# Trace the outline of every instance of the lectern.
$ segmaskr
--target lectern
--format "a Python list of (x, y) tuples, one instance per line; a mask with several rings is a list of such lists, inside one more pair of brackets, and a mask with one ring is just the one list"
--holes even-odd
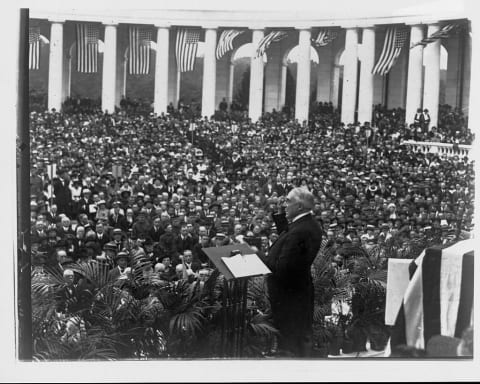
[(272, 273), (256, 254), (255, 251), (246, 244), (236, 244), (227, 246), (206, 248), (202, 249), (224, 278), (224, 283), (222, 295), (222, 305), (221, 314), (222, 318), (221, 341), (221, 353), (222, 357), (242, 357), (243, 344), (246, 326), (248, 282), (250, 277), (265, 275)]

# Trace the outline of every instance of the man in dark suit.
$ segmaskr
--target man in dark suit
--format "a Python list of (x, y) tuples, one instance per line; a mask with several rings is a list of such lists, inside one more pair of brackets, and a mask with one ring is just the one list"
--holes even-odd
[(70, 216), (72, 197), (71, 191), (69, 185), (70, 180), (67, 171), (59, 171), (59, 177), (54, 178), (52, 181), (54, 194), (55, 194), (55, 201), (58, 208), (58, 213), (64, 213)]
[(130, 259), (130, 254), (125, 250), (121, 250), (123, 251), (118, 252), (115, 258), (116, 266), (108, 272), (108, 281), (116, 281), (120, 279), (128, 279), (130, 270), (127, 269)]
[(50, 208), (50, 211), (45, 213), (46, 219), (50, 224), (52, 224), (58, 226), (61, 220), (61, 216), (58, 213), (58, 208), (56, 204), (52, 204)]
[(267, 179), (266, 183), (262, 186), (261, 191), (266, 197), (270, 197), (274, 191), (278, 193), (277, 186), (273, 181), (272, 177), (270, 175)]
[(165, 231), (161, 223), (161, 220), (159, 216), (156, 216), (153, 221), (153, 225), (148, 234), (148, 235), (152, 240), (153, 242), (158, 243), (160, 239), (160, 236), (164, 234), (166, 232)]
[(309, 356), (312, 330), (314, 294), (311, 273), (311, 265), (316, 256), (321, 244), (322, 230), (320, 226), (313, 216), (311, 211), (314, 207), (314, 197), (306, 188), (294, 188), (288, 194), (286, 200), (286, 206), (282, 207), (277, 215), (272, 215), (280, 235), (269, 250), (266, 264), (272, 272), (267, 279), (274, 324), (279, 331), (279, 351), (298, 357), (304, 357)]
[(113, 212), (109, 215), (108, 221), (110, 226), (114, 228), (119, 228), (123, 230), (121, 231), (127, 231), (128, 229), (125, 217), (125, 215), (121, 213), (120, 208), (121, 210), (121, 203), (117, 200), (112, 203)]
[(428, 132), (429, 130), (430, 123), (431, 119), (428, 109), (424, 109), (423, 114), (423, 119), (422, 123), (423, 127), (422, 127), (423, 132)]
[(193, 238), (188, 232), (186, 224), (182, 224), (180, 229), (180, 233), (176, 240), (177, 244), (177, 249), (180, 254), (181, 254), (186, 250), (192, 250), (194, 245), (195, 245), (195, 242)]
[(99, 245), (101, 249), (102, 247), (111, 240), (109, 235), (105, 229), (105, 228), (103, 224), (104, 223), (98, 222), (95, 231), (96, 241)]
[(75, 233), (71, 225), (71, 221), (70, 220), (66, 215), (61, 218), (61, 222), (57, 229), (57, 233), (61, 238), (65, 238), (67, 234), (69, 234), (74, 235)]

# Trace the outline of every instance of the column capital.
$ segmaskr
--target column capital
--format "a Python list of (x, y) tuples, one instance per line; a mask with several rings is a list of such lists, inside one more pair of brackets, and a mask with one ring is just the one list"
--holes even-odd
[(112, 20), (106, 20), (102, 21), (102, 23), (104, 26), (112, 26), (117, 27), (119, 23)]
[(206, 30), (216, 30), (220, 27), (216, 24), (204, 24), (203, 26), (202, 24), (202, 28)]
[(307, 30), (311, 31), (312, 29), (313, 28), (309, 25), (307, 26), (295, 26), (294, 29), (297, 30)]
[(58, 18), (54, 17), (55, 18), (50, 18), (47, 20), (51, 23), (61, 24), (65, 23), (66, 20), (62, 18)]
[(251, 30), (259, 30), (264, 31), (265, 27), (264, 25), (254, 24), (252, 24), (246, 27)]
[(341, 25), (340, 24), (341, 28), (346, 29), (352, 29), (356, 30), (361, 27), (355, 23), (346, 23)]
[(172, 24), (168, 22), (158, 22), (153, 25), (157, 28), (163, 28), (168, 29), (172, 27)]
[(413, 21), (411, 22), (405, 22), (406, 27), (407, 26), (414, 27), (422, 27), (426, 25), (425, 23), (419, 22), (418, 21), (414, 22)]
[(426, 26), (434, 24), (439, 24), (440, 21), (437, 19), (425, 19), (421, 21), (405, 21), (405, 23), (404, 24), (408, 26)]

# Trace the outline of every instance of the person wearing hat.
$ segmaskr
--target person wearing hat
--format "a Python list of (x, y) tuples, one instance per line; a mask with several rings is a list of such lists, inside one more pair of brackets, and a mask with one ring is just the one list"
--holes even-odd
[(423, 132), (428, 132), (431, 119), (429, 112), (429, 110), (425, 108), (423, 111), (422, 117), (422, 128)]
[(123, 248), (123, 235), (124, 235), (123, 231), (119, 228), (115, 228), (112, 233), (113, 235), (113, 243), (115, 243), (115, 246), (118, 252), (119, 251)]
[(105, 244), (104, 244), (103, 248), (103, 252), (99, 255), (96, 256), (96, 260), (102, 262), (103, 262), (109, 265), (114, 266), (115, 256), (116, 258), (117, 252), (117, 248), (116, 243), (112, 241)]
[(114, 259), (116, 266), (108, 272), (108, 281), (116, 281), (120, 279), (127, 279), (130, 277), (129, 274), (128, 266), (130, 259), (130, 255), (126, 249), (122, 249), (121, 251), (117, 253)]
[(97, 203), (97, 211), (95, 214), (95, 221), (97, 221), (101, 219), (104, 220), (108, 220), (109, 211), (107, 207), (107, 204), (105, 200), (99, 200)]
[(267, 277), (267, 283), (270, 299), (274, 324), (279, 331), (279, 349), (295, 356), (305, 357), (311, 353), (309, 341), (311, 337), (313, 317), (313, 285), (310, 269), (320, 247), (322, 236), (322, 229), (313, 216), (311, 212), (314, 207), (314, 195), (305, 188), (294, 188), (287, 194), (286, 203), (273, 218), (280, 234), (277, 240), (268, 251), (266, 263), (272, 274)]
[(423, 121), (423, 115), (422, 110), (421, 108), (417, 108), (417, 110), (414, 116), (414, 126), (415, 128), (422, 127)]

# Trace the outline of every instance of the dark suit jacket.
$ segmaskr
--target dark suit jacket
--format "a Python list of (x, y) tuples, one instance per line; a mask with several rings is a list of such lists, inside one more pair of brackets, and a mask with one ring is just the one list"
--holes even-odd
[(57, 213), (54, 218), (50, 212), (47, 212), (45, 216), (46, 216), (46, 220), (50, 223), (57, 225), (57, 226), (60, 225), (61, 221), (61, 218)]
[(111, 241), (111, 239), (107, 232), (106, 234), (104, 231), (102, 238), (101, 240), (96, 232), (96, 242), (99, 243), (102, 248), (107, 243)]
[(187, 250), (193, 250), (194, 244), (195, 246), (195, 241), (192, 236), (188, 236), (184, 239), (182, 239), (181, 235), (179, 235), (176, 240), (177, 244), (177, 249), (180, 254), (183, 254), (183, 251)]
[(75, 232), (70, 225), (66, 231), (63, 227), (64, 226), (59, 226), (57, 230), (57, 235), (63, 238), (68, 234), (74, 235), (75, 233)]
[(152, 240), (154, 242), (159, 242), (160, 238), (165, 232), (164, 228), (161, 225), (158, 230), (159, 231), (156, 231), (154, 226), (152, 226), (152, 227), (149, 231), (149, 236)]
[(123, 230), (124, 232), (128, 230), (128, 228), (126, 220), (124, 215), (119, 214), (116, 219), (114, 215), (109, 215), (109, 225), (114, 228), (119, 228)]
[(72, 198), (71, 191), (66, 181), (62, 183), (62, 180), (59, 178), (55, 178), (52, 180), (54, 195), (55, 193), (55, 201), (58, 207), (58, 213), (66, 213), (68, 216), (70, 213), (70, 207)]
[[(272, 244), (265, 262), (272, 273), (268, 276), (267, 281), (275, 326), (279, 329), (280, 333), (294, 344), (310, 331), (313, 320), (313, 302), (314, 296), (311, 272), (311, 265), (320, 247), (322, 236), (322, 231), (320, 226), (311, 214), (307, 215), (288, 225), (285, 214), (272, 216), (280, 234), (276, 242)], [(295, 351), (295, 347), (290, 345), (291, 349)]]

